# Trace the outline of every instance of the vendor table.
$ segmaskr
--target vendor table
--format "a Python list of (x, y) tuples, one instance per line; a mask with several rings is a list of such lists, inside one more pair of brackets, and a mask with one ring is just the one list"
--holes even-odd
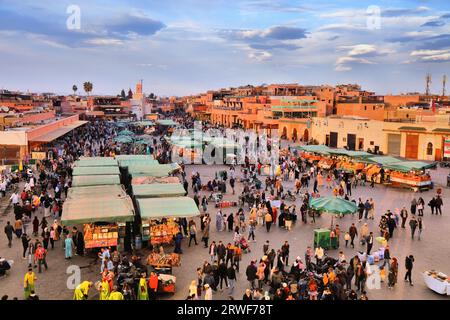
[(436, 292), (436, 293), (450, 295), (450, 283), (449, 281), (445, 281), (441, 279), (433, 277), (430, 272), (427, 272), (427, 271), (422, 274), (425, 282), (428, 288)]

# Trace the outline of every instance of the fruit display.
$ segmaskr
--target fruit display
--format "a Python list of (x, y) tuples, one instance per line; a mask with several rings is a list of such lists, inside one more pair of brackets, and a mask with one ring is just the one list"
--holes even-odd
[(148, 265), (157, 266), (180, 266), (181, 262), (181, 260), (180, 255), (175, 253), (167, 254), (162, 254), (153, 252), (151, 253), (150, 253), (147, 259), (147, 263)]
[(179, 229), (178, 224), (171, 220), (169, 220), (165, 223), (161, 224), (152, 224), (150, 227), (150, 241), (152, 245), (157, 245), (167, 243), (171, 243), (173, 239), (174, 236), (178, 233)]

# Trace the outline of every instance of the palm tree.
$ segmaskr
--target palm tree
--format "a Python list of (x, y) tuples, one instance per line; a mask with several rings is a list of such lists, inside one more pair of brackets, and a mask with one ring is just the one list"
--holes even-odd
[(76, 85), (73, 85), (72, 89), (74, 92), (74, 96), (76, 93), (76, 92), (78, 89)]
[(89, 93), (92, 91), (93, 87), (93, 84), (90, 82), (84, 82), (83, 87), (84, 87), (84, 91), (88, 94), (89, 97)]

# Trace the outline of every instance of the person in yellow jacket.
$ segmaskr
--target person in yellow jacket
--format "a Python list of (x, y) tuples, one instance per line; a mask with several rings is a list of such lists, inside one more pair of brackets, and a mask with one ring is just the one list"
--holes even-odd
[(148, 288), (147, 284), (146, 275), (144, 272), (141, 276), (139, 283), (138, 292), (138, 300), (149, 300), (148, 292)]
[(100, 300), (108, 300), (109, 298), (110, 292), (110, 288), (108, 280), (105, 278), (102, 279), (101, 285), (99, 289), (100, 293)]
[(122, 293), (118, 291), (117, 290), (117, 286), (115, 286), (114, 285), (113, 290), (110, 294), (108, 300), (124, 300), (124, 297)]
[(34, 272), (32, 268), (28, 268), (28, 272), (25, 274), (24, 279), (24, 296), (26, 301), (29, 297), (31, 293), (31, 291), (34, 291), (35, 289), (35, 282), (37, 279)]
[(92, 287), (93, 283), (89, 281), (84, 281), (75, 288), (73, 300), (87, 300), (89, 289)]

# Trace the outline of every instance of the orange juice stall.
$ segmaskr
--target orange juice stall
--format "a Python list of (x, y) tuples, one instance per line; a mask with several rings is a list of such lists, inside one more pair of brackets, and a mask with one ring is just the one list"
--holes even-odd
[(385, 166), (385, 168), (389, 170), (389, 180), (392, 186), (408, 188), (416, 192), (418, 191), (429, 190), (433, 188), (433, 183), (430, 175), (425, 172), (426, 169), (431, 167), (433, 165), (418, 161), (405, 161)]

